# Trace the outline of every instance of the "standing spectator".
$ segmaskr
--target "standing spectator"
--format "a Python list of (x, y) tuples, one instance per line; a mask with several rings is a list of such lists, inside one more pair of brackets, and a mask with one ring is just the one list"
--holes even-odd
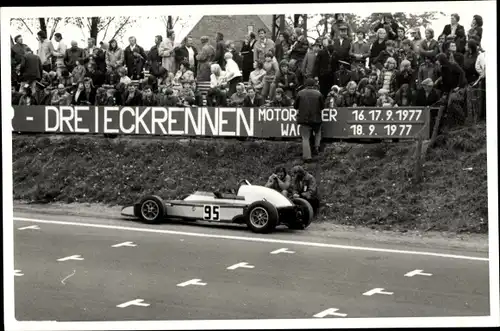
[(67, 49), (66, 52), (65, 56), (64, 61), (66, 68), (69, 72), (72, 72), (77, 65), (77, 61), (78, 62), (82, 64), (85, 57), (84, 50), (78, 47), (78, 43), (75, 41), (71, 41), (71, 48)]
[(438, 75), (435, 64), (434, 59), (430, 57), (425, 57), (425, 62), (420, 65), (418, 73), (418, 85), (422, 85), (424, 80), (429, 79), (433, 82), (437, 80), (438, 76)]
[(15, 44), (12, 46), (11, 51), (11, 64), (13, 68), (19, 67), (26, 52), (31, 50), (27, 45), (23, 43), (23, 39), (21, 35), (17, 35), (15, 38)]
[(486, 65), (485, 53), (484, 51), (480, 51), (477, 57), (476, 63), (475, 66), (476, 70), (479, 75), (478, 79), (480, 83), (479, 87), (481, 92), (480, 97), (481, 102), (481, 106), (479, 114), (479, 119), (485, 119), (486, 113), (486, 102), (485, 104), (486, 99), (485, 95), (486, 85), (486, 79), (485, 75)]
[(413, 100), (412, 90), (410, 88), (409, 84), (404, 83), (406, 84), (401, 85), (400, 87), (395, 94), (394, 102), (396, 107), (410, 107)]
[(471, 29), (469, 30), (467, 35), (469, 40), (473, 37), (477, 37), (478, 38), (478, 42), (480, 43), (482, 39), (483, 27), (482, 29), (483, 24), (483, 20), (481, 16), (479, 15), (474, 15), (473, 18), (471, 25)]
[(167, 71), (172, 73), (176, 72), (176, 68), (175, 53), (174, 46), (175, 34), (173, 30), (167, 30), (167, 37), (165, 41), (161, 42), (158, 48), (159, 55), (162, 57), (162, 65)]
[(158, 77), (160, 76), (160, 68), (162, 64), (162, 58), (159, 54), (159, 47), (163, 40), (163, 38), (161, 35), (157, 35), (156, 37), (155, 35), (155, 44), (150, 50), (147, 56), (147, 61), (149, 65), (150, 71), (150, 72), (153, 76)]
[(136, 43), (136, 38), (132, 36), (129, 39), (129, 46), (125, 47), (124, 54), (125, 65), (128, 70), (128, 76), (133, 80), (138, 80), (144, 78), (143, 70), (147, 57), (145, 53), (143, 48)]
[(301, 66), (306, 54), (309, 47), (309, 44), (301, 28), (296, 28), (295, 31), (296, 40), (288, 52), (290, 57), (289, 66), (291, 71), (295, 72), (301, 82), (302, 74), (300, 70)]
[(40, 59), (37, 55), (33, 54), (31, 50), (26, 50), (24, 57), (21, 58), (20, 69), (20, 77), (22, 84), (26, 83), (29, 84), (31, 89), (33, 90), (35, 82), (42, 79), (43, 72), (42, 63)]
[(387, 92), (388, 96), (393, 97), (397, 89), (396, 85), (397, 67), (397, 63), (395, 59), (390, 56), (385, 63), (384, 68), (381, 72), (378, 83), (382, 90)]
[(221, 32), (217, 32), (216, 35), (215, 39), (216, 43), (215, 54), (214, 62), (218, 64), (221, 68), (221, 70), (225, 70), (225, 58), (226, 49), (224, 40), (224, 36)]
[(236, 63), (241, 70), (243, 62), (242, 60), (241, 53), (236, 50), (236, 47), (234, 41), (230, 40), (227, 40), (225, 44), (226, 49), (226, 53), (228, 52), (232, 54), (233, 58), (232, 58)]
[(375, 59), (379, 56), (380, 53), (386, 49), (386, 41), (387, 33), (385, 29), (382, 28), (377, 30), (376, 34), (377, 38), (373, 43), (370, 48), (369, 62), (371, 67), (376, 64), (375, 63)]
[(352, 30), (348, 23), (346, 22), (345, 18), (345, 14), (339, 13), (335, 13), (334, 16), (334, 22), (332, 26), (330, 34), (330, 38), (333, 40), (340, 38), (340, 33), (339, 33), (341, 25), (342, 26), (346, 26), (347, 28), (347, 35), (351, 37)]
[(352, 59), (352, 63), (358, 68), (362, 68), (366, 66), (366, 60), (370, 54), (370, 45), (365, 39), (366, 36), (364, 30), (357, 30), (357, 40), (351, 44), (351, 48), (349, 54)]
[(381, 20), (380, 19), (376, 21), (373, 23), (374, 29), (374, 30), (378, 35), (380, 29), (384, 29), (386, 31), (387, 39), (392, 40), (396, 40), (398, 36), (397, 33), (399, 27), (398, 23), (394, 21), (392, 14), (388, 13), (384, 14)]
[(249, 86), (254, 88), (256, 92), (260, 95), (261, 95), (264, 84), (264, 76), (266, 75), (266, 71), (263, 68), (263, 63), (259, 62), (255, 61), (257, 62), (254, 62), (254, 70), (250, 73), (249, 78)]
[(473, 83), (479, 78), (479, 74), (476, 70), (476, 64), (479, 53), (478, 50), (478, 45), (475, 40), (469, 40), (467, 43), (467, 50), (464, 56), (464, 63), (463, 68), (465, 72), (466, 78), (469, 84)]
[(263, 85), (262, 94), (261, 94), (264, 99), (272, 99), (273, 97), (275, 87), (274, 82), (276, 76), (279, 71), (279, 66), (273, 58), (272, 52), (268, 52), (265, 56), (265, 61), (263, 64), (263, 68), (266, 73), (263, 79)]
[(413, 46), (413, 50), (418, 54), (420, 54), (420, 51), (421, 45), (423, 41), (421, 36), (420, 29), (416, 28), (415, 29), (411, 29), (410, 32), (411, 39)]
[(210, 39), (206, 36), (202, 36), (200, 40), (201, 40), (202, 46), (200, 53), (196, 57), (198, 63), (197, 74), (197, 78), (198, 82), (205, 81), (211, 81), (211, 63), (213, 62), (215, 55), (215, 49), (208, 43)]
[(274, 50), (275, 46), (274, 42), (266, 37), (266, 33), (265, 29), (261, 28), (258, 30), (259, 40), (255, 43), (254, 48), (254, 61), (258, 61), (263, 62), (265, 61), (265, 57), (270, 51)]
[(176, 59), (177, 63), (182, 63), (184, 62), (188, 64), (190, 68), (194, 68), (195, 72), (197, 67), (198, 62), (196, 58), (198, 54), (198, 50), (196, 48), (193, 44), (193, 40), (191, 36), (189, 36), (184, 39), (183, 44), (177, 51), (177, 57)]
[(82, 64), (83, 62), (83, 60), (77, 60), (75, 64), (76, 64), (72, 72), (73, 82), (74, 83), (78, 83), (82, 81), (86, 74), (86, 70), (84, 65)]
[(243, 107), (259, 107), (263, 106), (265, 102), (263, 98), (259, 95), (256, 92), (255, 88), (251, 86), (250, 86), (245, 90), (247, 90), (247, 94), (243, 102)]
[[(339, 26), (339, 37), (334, 40), (333, 45), (334, 57), (337, 63), (340, 61), (344, 61), (350, 63), (350, 57), (349, 53), (351, 48), (351, 40), (346, 33), (348, 28), (346, 24), (344, 24)], [(338, 65), (334, 66), (334, 70), (338, 70)]]
[(284, 59), (289, 59), (288, 52), (289, 51), (292, 44), (289, 33), (285, 31), (283, 31), (283, 32), (279, 34), (278, 41), (275, 46), (275, 54), (276, 58), (279, 62)]
[(88, 38), (88, 44), (86, 49), (84, 49), (85, 58), (84, 56), (85, 63), (86, 62), (96, 63), (95, 62), (95, 58), (94, 54), (97, 49), (98, 51), (98, 47), (96, 47), (96, 42), (95, 38), (91, 38)]
[(284, 108), (289, 107), (293, 104), (292, 103), (291, 99), (285, 94), (282, 88), (277, 88), (275, 92), (275, 95), (270, 104), (271, 107), (282, 107)]
[(399, 59), (401, 62), (405, 60), (409, 61), (411, 67), (414, 72), (417, 72), (419, 64), (418, 57), (418, 56), (414, 51), (412, 48), (412, 43), (409, 39), (405, 39), (401, 44), (402, 48), (400, 50)]
[(119, 49), (117, 42), (113, 38), (109, 43), (109, 47), (106, 53), (106, 61), (107, 71), (110, 72), (116, 72), (118, 68), (122, 66), (124, 62), (124, 56), (123, 51), (120, 47)]
[(228, 83), (229, 91), (229, 95), (231, 96), (236, 92), (236, 88), (237, 84), (241, 83), (242, 79), (242, 75), (237, 63), (233, 60), (233, 56), (231, 52), (227, 52), (224, 57), (226, 64), (226, 79)]
[(393, 58), (396, 62), (396, 66), (399, 65), (400, 60), (399, 55), (396, 51), (395, 48), (395, 42), (391, 40), (389, 40), (384, 44), (386, 45), (386, 49), (380, 52), (378, 56), (374, 59), (373, 63), (379, 68), (383, 68), (383, 67), (386, 62), (388, 58)]
[(395, 39), (396, 47), (397, 48), (399, 49), (402, 48), (402, 45), (401, 45), (404, 39), (405, 41), (406, 37), (406, 32), (404, 28), (400, 26), (399, 26), (397, 30), (397, 38)]
[(61, 33), (56, 33), (55, 32), (54, 37), (57, 43), (58, 43), (56, 48), (54, 49), (53, 56), (55, 56), (56, 60), (55, 62), (57, 70), (58, 75), (60, 76), (62, 71), (65, 67), (64, 58), (66, 54), (67, 48), (67, 47), (64, 41)]
[(331, 87), (334, 83), (334, 77), (333, 73), (334, 63), (334, 52), (332, 43), (331, 39), (325, 38), (323, 41), (323, 47), (318, 53), (313, 71), (314, 78), (319, 82), (320, 91), (324, 98), (326, 98), (329, 92)]
[(241, 53), (243, 57), (242, 63), (242, 67), (243, 75), (242, 77), (243, 81), (248, 81), (251, 73), (253, 69), (254, 60), (253, 51), (254, 46), (256, 42), (255, 38), (256, 38), (255, 34), (251, 31), (245, 38), (244, 42), (241, 49)]
[(369, 84), (364, 87), (363, 92), (359, 99), (359, 106), (364, 107), (375, 107), (377, 103), (377, 94), (374, 86), (370, 84)]
[(294, 97), (298, 82), (295, 74), (289, 70), (289, 65), (287, 61), (283, 60), (280, 64), (280, 69), (276, 76), (274, 83), (276, 87), (282, 88), (287, 96), (293, 99)]
[(357, 92), (357, 85), (354, 81), (350, 81), (347, 85), (345, 90), (342, 94), (342, 104), (341, 102), (342, 107), (357, 107), (359, 103), (359, 95)]
[(207, 93), (207, 106), (211, 107), (214, 106), (227, 106), (227, 86), (228, 86), (225, 72), (221, 70), (220, 66), (215, 63), (211, 65), (210, 88)]
[(236, 90), (231, 96), (229, 101), (229, 105), (235, 107), (242, 107), (244, 103), (244, 101), (247, 95), (244, 84), (242, 83), (238, 83), (235, 90)]
[(52, 42), (48, 39), (46, 33), (43, 31), (39, 31), (37, 34), (37, 38), (39, 42), (38, 55), (39, 58), (42, 63), (43, 70), (47, 72), (51, 71), (51, 60), (53, 55), (54, 49)]
[(466, 39), (465, 30), (463, 26), (459, 24), (460, 19), (459, 15), (455, 13), (451, 15), (451, 20), (450, 24), (445, 25), (442, 34), (446, 37), (451, 36), (456, 43), (457, 47), (457, 51), (460, 53), (465, 53), (465, 43)]
[(435, 58), (440, 51), (440, 48), (438, 43), (434, 38), (434, 30), (431, 28), (427, 28), (425, 31), (425, 40), (423, 40), (420, 46), (420, 53), (419, 51), (420, 59), (420, 64), (424, 62), (426, 58), (431, 58), (433, 63)]
[(109, 46), (106, 42), (101, 41), (100, 43), (100, 47), (98, 48), (94, 48), (94, 53), (93, 55), (96, 66), (96, 70), (100, 72), (105, 73), (106, 71), (106, 53)]
[(314, 148), (313, 153), (318, 154), (321, 141), (322, 110), (325, 108), (325, 99), (321, 93), (315, 88), (316, 83), (314, 79), (306, 79), (305, 84), (305, 89), (301, 90), (298, 94), (293, 107), (298, 111), (297, 116), (297, 123), (301, 126), (300, 131), (302, 138), (303, 159), (307, 162), (312, 160), (310, 141), (312, 135), (314, 135)]
[(319, 45), (318, 43), (314, 43), (307, 53), (302, 65), (302, 69), (301, 70), (303, 74), (303, 78), (305, 79), (310, 78), (314, 78), (313, 72), (316, 59), (319, 49)]

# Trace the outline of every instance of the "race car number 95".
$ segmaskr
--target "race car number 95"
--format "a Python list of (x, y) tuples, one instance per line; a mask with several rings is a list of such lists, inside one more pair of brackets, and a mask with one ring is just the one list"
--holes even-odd
[(218, 221), (220, 217), (219, 210), (220, 212), (220, 207), (215, 205), (204, 205), (204, 212), (203, 219), (206, 220), (214, 221)]

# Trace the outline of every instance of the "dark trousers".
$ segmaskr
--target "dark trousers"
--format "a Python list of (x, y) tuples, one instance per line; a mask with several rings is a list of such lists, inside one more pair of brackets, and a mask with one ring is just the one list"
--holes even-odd
[(323, 75), (318, 77), (320, 90), (321, 94), (324, 96), (325, 100), (327, 96), (330, 91), (330, 90), (333, 85), (333, 75), (329, 74), (327, 75)]
[(229, 88), (228, 97), (230, 98), (236, 91), (236, 87), (238, 83), (242, 82), (242, 76), (234, 78), (230, 81), (229, 82)]

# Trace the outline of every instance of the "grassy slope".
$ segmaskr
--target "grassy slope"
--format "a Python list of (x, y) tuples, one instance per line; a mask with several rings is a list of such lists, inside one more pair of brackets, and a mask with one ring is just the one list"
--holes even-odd
[[(125, 138), (111, 139), (80, 136), (66, 137), (37, 136), (13, 136), (13, 161), (14, 199), (36, 202), (97, 202), (123, 205), (134, 201), (142, 195), (154, 193), (166, 198), (175, 198), (195, 190), (234, 189), (240, 179), (246, 178), (254, 183), (264, 183), (272, 169), (280, 163), (290, 167), (301, 155), (300, 143), (294, 142), (262, 142), (218, 141), (139, 140)], [(437, 148), (429, 151), (424, 168), (424, 182), (418, 186), (411, 183), (414, 143), (384, 143), (368, 145), (337, 143), (327, 147), (317, 167), (310, 164), (309, 169), (319, 177), (323, 206), (320, 219), (343, 224), (360, 225), (380, 229), (408, 230), (412, 229), (461, 232), (487, 232), (487, 191), (486, 130), (484, 124), (476, 129), (464, 129), (440, 140)]]

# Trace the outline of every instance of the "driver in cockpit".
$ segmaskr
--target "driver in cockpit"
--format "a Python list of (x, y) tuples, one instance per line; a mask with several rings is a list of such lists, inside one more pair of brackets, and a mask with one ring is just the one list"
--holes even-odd
[(279, 192), (285, 196), (289, 195), (288, 191), (291, 185), (291, 177), (286, 171), (285, 167), (280, 166), (276, 168), (274, 173), (269, 177), (268, 181), (265, 186), (269, 188), (273, 189)]

